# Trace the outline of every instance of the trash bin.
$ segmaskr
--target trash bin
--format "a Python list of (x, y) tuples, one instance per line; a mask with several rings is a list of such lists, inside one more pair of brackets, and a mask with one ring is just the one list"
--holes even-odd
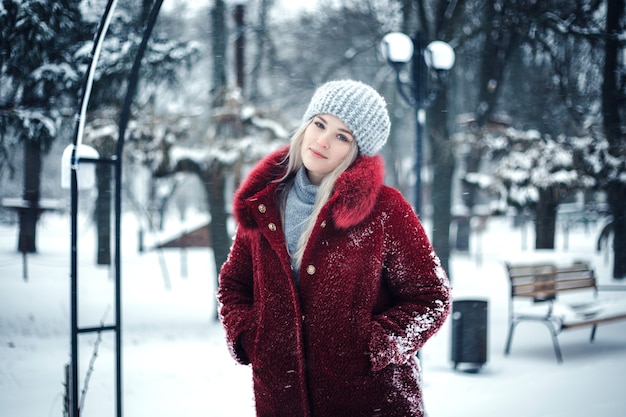
[[(451, 359), (454, 364), (454, 370), (458, 369), (468, 372), (478, 372), (487, 361), (487, 318), (488, 308), (487, 301), (481, 300), (455, 300), (452, 304), (452, 332)], [(463, 365), (459, 368), (459, 364)]]

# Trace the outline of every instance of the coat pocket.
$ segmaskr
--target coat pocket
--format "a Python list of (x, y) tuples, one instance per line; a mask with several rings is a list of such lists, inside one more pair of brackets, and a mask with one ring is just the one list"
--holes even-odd
[(392, 353), (391, 342), (389, 337), (379, 323), (373, 320), (370, 326), (370, 337), (368, 346), (369, 350), (371, 369), (373, 371), (379, 371), (387, 367), (391, 363)]
[(257, 319), (257, 315), (250, 312), (246, 318), (247, 323), (244, 324), (243, 329), (237, 337), (235, 345), (235, 350), (236, 356), (241, 363), (245, 364), (252, 363), (254, 359), (255, 348), (256, 344), (255, 341), (258, 327), (256, 323)]
[(248, 360), (248, 362), (253, 362), (254, 358), (254, 342), (255, 336), (253, 331), (247, 330), (240, 335), (239, 341), (241, 348), (241, 352)]

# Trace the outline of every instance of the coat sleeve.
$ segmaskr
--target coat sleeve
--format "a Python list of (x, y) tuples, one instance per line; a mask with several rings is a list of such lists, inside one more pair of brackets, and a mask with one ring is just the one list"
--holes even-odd
[(450, 311), (451, 291), (448, 278), (419, 220), (408, 203), (399, 197), (392, 213), (384, 226), (387, 249), (383, 269), (383, 284), (389, 289), (393, 300), (387, 309), (374, 316), (371, 326), (370, 355), (373, 370), (378, 371), (391, 364), (405, 364), (443, 324)]
[(227, 342), (231, 355), (239, 362), (243, 364), (250, 364), (250, 352), (245, 349), (250, 347), (249, 338), (255, 334), (254, 327), (254, 313), (253, 272), (249, 238), (238, 228), (230, 253), (220, 272), (217, 295), (219, 310), (219, 316), (225, 329)]

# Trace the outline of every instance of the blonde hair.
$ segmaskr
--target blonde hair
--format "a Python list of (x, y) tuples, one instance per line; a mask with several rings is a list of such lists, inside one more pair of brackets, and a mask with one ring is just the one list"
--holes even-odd
[[(312, 233), (318, 216), (322, 208), (330, 198), (334, 189), (335, 182), (342, 173), (351, 166), (356, 159), (359, 153), (357, 142), (353, 140), (349, 151), (344, 160), (332, 171), (325, 176), (320, 183), (312, 213), (303, 232), (298, 241), (298, 247), (295, 253), (289, 254), (296, 259), (296, 265), (298, 269), (300, 268), (305, 247)], [(293, 185), (295, 174), (303, 165), (301, 154), (301, 149), (305, 131), (311, 122), (310, 120), (297, 129), (292, 137), (290, 149), (283, 161), (287, 163), (287, 168), (285, 174), (275, 181), (283, 183), (280, 189), (279, 204), (282, 220), (284, 226), (285, 211), (286, 201), (289, 191)]]

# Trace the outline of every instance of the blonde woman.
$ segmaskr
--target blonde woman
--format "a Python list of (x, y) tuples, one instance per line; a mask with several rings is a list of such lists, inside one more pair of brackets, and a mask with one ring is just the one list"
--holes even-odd
[(389, 137), (390, 123), (384, 99), (370, 86), (351, 79), (327, 82), (316, 90), (304, 114), (302, 127), (295, 133), (290, 146), (268, 156), (255, 167), (238, 190), (234, 199), (234, 214), (239, 226), (228, 259), (221, 269), (218, 296), (221, 317), (233, 357), (238, 361), (252, 366), (256, 413), (260, 416), (364, 417), (379, 416), (423, 416), (419, 366), (415, 353), (441, 326), (449, 313), (450, 289), (448, 280), (418, 218), (401, 194), (383, 183), (384, 165), (378, 153)]

